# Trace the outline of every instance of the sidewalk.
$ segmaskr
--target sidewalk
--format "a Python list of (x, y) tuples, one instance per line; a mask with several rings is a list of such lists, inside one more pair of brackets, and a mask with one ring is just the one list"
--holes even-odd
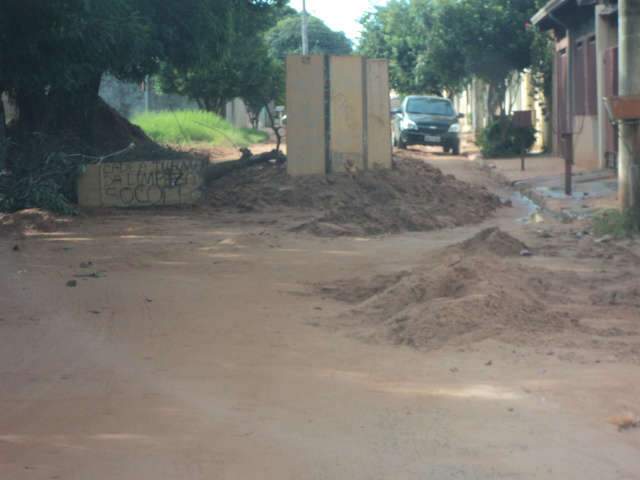
[(566, 218), (583, 218), (591, 216), (599, 210), (617, 207), (617, 191), (618, 187), (617, 176), (613, 170), (606, 170), (590, 171), (578, 169), (573, 171), (573, 193), (570, 197), (565, 194), (564, 160), (560, 157), (550, 156), (532, 156), (525, 159), (525, 172), (521, 171), (521, 158), (493, 159), (481, 159), (479, 162), (538, 203), (544, 208), (561, 215)]

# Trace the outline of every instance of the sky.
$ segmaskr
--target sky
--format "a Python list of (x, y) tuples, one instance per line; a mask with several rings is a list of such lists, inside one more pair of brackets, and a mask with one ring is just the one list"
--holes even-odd
[[(332, 29), (338, 31), (343, 31), (348, 37), (354, 41), (358, 39), (360, 32), (360, 25), (358, 21), (366, 11), (371, 10), (375, 6), (387, 4), (387, 0), (307, 0), (307, 9), (309, 13), (321, 19)], [(302, 0), (290, 0), (290, 5), (298, 10), (302, 10)]]

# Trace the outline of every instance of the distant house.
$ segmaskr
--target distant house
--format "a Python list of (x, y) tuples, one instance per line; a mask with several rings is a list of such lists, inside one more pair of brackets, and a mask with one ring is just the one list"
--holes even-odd
[(616, 166), (618, 148), (616, 132), (609, 120), (604, 98), (617, 94), (617, 83), (618, 9), (616, 0), (551, 0), (533, 17), (532, 22), (542, 30), (552, 32), (555, 40), (553, 115), (553, 150), (560, 155), (566, 150), (565, 139), (572, 139), (575, 165), (587, 169), (600, 169)]
[[(546, 99), (540, 97), (535, 91), (531, 72), (527, 70), (519, 73), (515, 73), (509, 78), (505, 98), (506, 113), (510, 115), (525, 111), (530, 112), (534, 127), (537, 133), (533, 149), (539, 151), (546, 150), (549, 146), (548, 137), (550, 126), (547, 121), (544, 103)], [(475, 77), (464, 90), (453, 99), (457, 111), (465, 116), (463, 127), (465, 131), (478, 133), (488, 125), (491, 117), (488, 106), (488, 84)]]

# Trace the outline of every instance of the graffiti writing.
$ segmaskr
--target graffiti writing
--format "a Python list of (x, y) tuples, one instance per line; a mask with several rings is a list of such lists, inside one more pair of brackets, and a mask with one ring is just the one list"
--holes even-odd
[(105, 206), (147, 206), (191, 204), (199, 200), (202, 194), (204, 162), (200, 160), (186, 159), (174, 160), (113, 163), (106, 163), (101, 166), (102, 202)]

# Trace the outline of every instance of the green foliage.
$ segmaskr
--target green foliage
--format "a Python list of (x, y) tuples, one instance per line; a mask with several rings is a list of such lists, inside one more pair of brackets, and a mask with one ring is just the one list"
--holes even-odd
[(230, 123), (213, 113), (202, 111), (166, 111), (141, 114), (133, 118), (132, 122), (140, 127), (154, 140), (163, 144), (181, 144), (205, 142), (218, 146), (233, 146), (244, 147), (264, 141), (268, 137), (265, 133), (252, 130), (235, 128)]
[(55, 151), (55, 141), (44, 135), (33, 135), (23, 145), (11, 145), (10, 149), (14, 154), (11, 171), (0, 172), (0, 212), (12, 212), (29, 208), (39, 208), (62, 214), (75, 214), (75, 209), (72, 203), (75, 199), (76, 194), (75, 190), (76, 180), (84, 165), (84, 160), (82, 156), (67, 154)]
[(511, 118), (504, 116), (495, 119), (481, 132), (478, 138), (478, 144), (484, 157), (490, 158), (516, 156), (529, 150), (535, 142), (535, 136), (536, 130), (531, 127), (520, 127), (515, 125)]
[[(281, 20), (265, 34), (270, 56), (276, 59), (283, 60), (290, 54), (300, 54), (302, 41), (301, 28), (301, 17), (297, 15), (287, 17)], [(310, 15), (308, 24), (309, 50), (311, 54), (348, 55), (352, 53), (352, 43), (343, 32), (335, 32), (319, 19)]]
[(0, 174), (5, 170), (8, 168), (8, 152), (9, 142), (5, 140), (0, 140)]
[(0, 7), (0, 92), (7, 91), (17, 104), (23, 130), (30, 131), (62, 132), (71, 131), (84, 137), (93, 126), (87, 121), (97, 101), (101, 75), (111, 73), (119, 79), (140, 80), (146, 75), (155, 73), (162, 64), (174, 73), (188, 76), (195, 66), (220, 59), (227, 48), (241, 37), (233, 35), (236, 24), (228, 19), (234, 16), (243, 18), (243, 24), (265, 29), (276, 22), (273, 16), (283, 8), (284, 0), (132, 0), (5, 0)]
[(610, 235), (616, 238), (625, 238), (640, 233), (640, 212), (631, 210), (623, 212), (619, 210), (609, 209), (597, 213), (593, 219), (593, 226), (594, 234), (598, 236)]
[(544, 114), (549, 116), (551, 110), (551, 106), (548, 102), (552, 99), (553, 80), (554, 42), (548, 33), (535, 30), (533, 39), (532, 50), (532, 61), (531, 68), (533, 83), (534, 93), (537, 99), (543, 106)]
[(525, 26), (538, 7), (538, 0), (392, 0), (384, 7), (379, 7), (361, 20), (364, 29), (360, 46), (362, 53), (371, 56), (380, 56), (390, 59), (392, 85), (402, 93), (458, 93), (474, 75), (490, 84), (490, 109), (497, 112), (503, 106), (507, 80), (513, 72), (521, 71), (532, 65), (532, 48), (534, 32)]
[[(405, 95), (426, 93), (441, 94), (445, 89), (453, 93), (459, 90), (464, 81), (464, 75), (454, 78), (449, 74), (449, 70), (439, 69), (437, 63), (438, 59), (433, 56), (433, 45), (437, 11), (435, 3), (429, 0), (391, 0), (386, 7), (377, 7), (375, 11), (364, 15), (361, 21), (363, 29), (359, 50), (363, 55), (374, 58), (387, 58), (390, 62), (390, 78), (394, 89)], [(456, 42), (450, 45), (454, 52), (447, 60), (452, 66), (459, 57), (459, 53), (455, 52), (458, 44)]]
[(236, 2), (223, 13), (226, 35), (223, 43), (215, 34), (203, 37), (203, 44), (209, 46), (198, 59), (186, 68), (176, 68), (172, 63), (163, 63), (160, 76), (162, 89), (167, 92), (182, 94), (196, 100), (201, 108), (221, 114), (227, 102), (236, 97), (246, 97), (258, 88), (265, 92), (274, 90), (279, 81), (276, 75), (280, 73), (273, 68), (264, 39), (264, 32), (275, 24), (281, 14), (289, 15), (289, 11), (281, 1), (272, 5), (266, 4), (261, 7), (244, 2)]

